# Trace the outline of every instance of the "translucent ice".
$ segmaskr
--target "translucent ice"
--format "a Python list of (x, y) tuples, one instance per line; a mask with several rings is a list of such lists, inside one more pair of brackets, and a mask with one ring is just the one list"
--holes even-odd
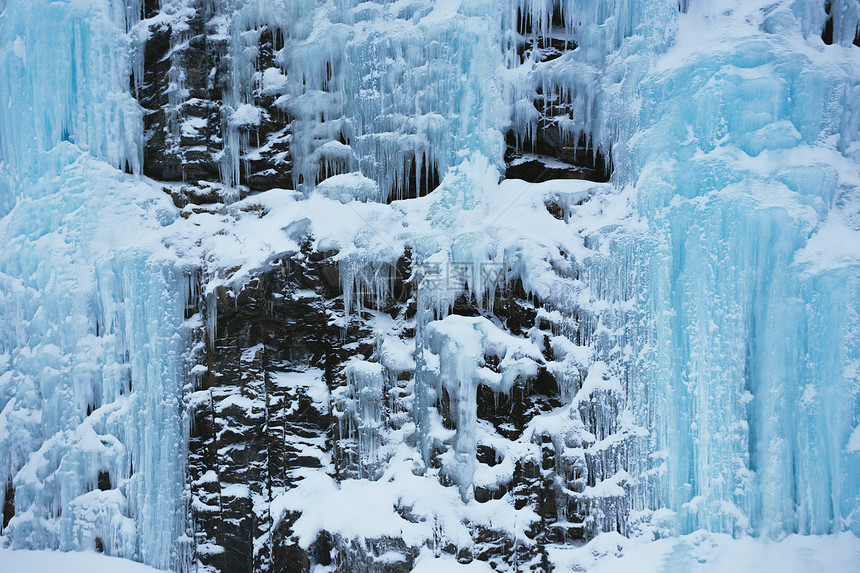
[(116, 168), (140, 172), (142, 155), (142, 114), (129, 89), (132, 66), (127, 30), (139, 16), (140, 5), (130, 2), (5, 2), (0, 19), (0, 167), (2, 174), (0, 236), (5, 247), (0, 257), (0, 313), (7, 327), (0, 334), (0, 488), (14, 487), (15, 513), (4, 533), (14, 547), (96, 550), (143, 561), (159, 567), (179, 567), (184, 559), (178, 538), (186, 531), (183, 498), (185, 426), (181, 401), (188, 333), (182, 329), (186, 274), (151, 233), (176, 219), (175, 210), (162, 193)]

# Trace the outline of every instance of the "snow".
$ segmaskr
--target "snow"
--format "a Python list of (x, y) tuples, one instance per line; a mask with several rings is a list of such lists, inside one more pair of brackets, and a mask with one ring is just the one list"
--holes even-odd
[(489, 573), (495, 571), (488, 564), (475, 560), (467, 564), (459, 563), (454, 557), (447, 555), (435, 556), (426, 549), (417, 561), (411, 573)]
[(648, 541), (627, 539), (616, 534), (604, 534), (580, 547), (554, 547), (550, 549), (550, 559), (559, 570), (586, 570), (592, 573), (620, 573), (633, 570), (644, 573), (672, 573), (680, 571), (692, 573), (714, 573), (730, 571), (737, 573), (755, 573), (761, 571), (778, 571), (788, 573), (806, 573), (810, 571), (854, 571), (860, 567), (860, 539), (849, 533), (827, 536), (812, 536), (790, 535), (778, 541), (748, 537), (734, 539), (729, 535), (697, 532), (685, 536)]
[(855, 452), (860, 451), (860, 425), (859, 427), (854, 428), (849, 439), (847, 444), (846, 449), (851, 452)]
[(507, 532), (520, 543), (533, 543), (525, 535), (531, 524), (540, 518), (529, 508), (515, 509), (509, 497), (484, 503), (471, 502), (463, 504), (458, 488), (442, 486), (437, 479), (428, 479), (413, 472), (420, 460), (402, 444), (378, 480), (350, 479), (337, 482), (320, 470), (303, 470), (302, 480), (294, 487), (273, 500), (271, 510), (276, 526), (288, 511), (299, 511), (301, 515), (292, 527), (300, 546), (307, 549), (322, 531), (336, 532), (347, 538), (362, 541), (390, 537), (403, 540), (408, 546), (419, 547), (432, 541), (438, 526), (445, 532), (445, 537), (460, 547), (470, 547), (473, 543), (468, 525), (477, 524)]
[(854, 227), (839, 213), (831, 213), (801, 250), (797, 252), (795, 259), (796, 264), (805, 268), (807, 272), (824, 272), (835, 269), (856, 267), (860, 262), (860, 228)]
[(433, 8), (432, 11), (421, 19), (421, 24), (426, 24), (443, 20), (454, 16), (459, 10), (463, 0), (439, 0), (433, 4)]
[(13, 550), (0, 548), (0, 560), (3, 564), (3, 573), (31, 573), (36, 572), (59, 571), (66, 573), (155, 573), (162, 570), (131, 561), (108, 556), (92, 552), (68, 552)]
[(329, 391), (324, 379), (323, 371), (317, 369), (310, 369), (300, 372), (276, 372), (272, 374), (272, 380), (275, 385), (296, 390), (300, 389), (316, 403), (327, 403), (329, 395)]
[(230, 126), (241, 127), (260, 125), (262, 110), (247, 103), (241, 105), (234, 111), (230, 117)]
[(372, 180), (359, 173), (347, 173), (332, 176), (322, 181), (317, 187), (317, 191), (328, 198), (337, 200), (342, 203), (347, 203), (351, 201), (357, 201), (364, 202), (379, 199), (379, 186)]

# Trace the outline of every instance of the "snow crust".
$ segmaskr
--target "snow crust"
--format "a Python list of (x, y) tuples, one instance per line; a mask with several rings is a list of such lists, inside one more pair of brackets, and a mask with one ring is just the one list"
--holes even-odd
[(854, 535), (845, 533), (829, 536), (813, 536), (791, 535), (778, 541), (748, 537), (736, 539), (728, 535), (698, 532), (675, 538), (669, 538), (646, 542), (631, 540), (615, 534), (606, 533), (581, 547), (555, 547), (550, 550), (554, 565), (561, 570), (585, 570), (596, 573), (620, 573), (632, 570), (644, 573), (665, 573), (681, 571), (692, 573), (713, 573), (729, 571), (740, 573), (753, 573), (764, 570), (791, 573), (804, 573), (810, 571), (853, 571), (860, 565), (860, 544)]
[(0, 549), (0, 559), (3, 563), (4, 572), (11, 573), (27, 573), (47, 571), (62, 571), (66, 573), (154, 573), (161, 570), (127, 560), (102, 555), (92, 552), (70, 552), (14, 550)]

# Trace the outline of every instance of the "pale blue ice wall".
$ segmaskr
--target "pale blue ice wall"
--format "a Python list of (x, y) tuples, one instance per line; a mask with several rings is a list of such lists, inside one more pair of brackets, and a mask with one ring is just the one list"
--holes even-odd
[[(638, 87), (613, 102), (638, 111), (638, 132), (616, 158), (636, 187), (639, 214), (646, 219), (653, 246), (643, 252), (645, 273), (635, 288), (642, 294), (644, 324), (637, 341), (643, 359), (631, 368), (632, 387), (651, 402), (639, 409), (663, 466), (648, 503), (678, 512), (671, 528), (685, 532), (700, 527), (718, 531), (781, 534), (786, 532), (825, 533), (848, 527), (860, 532), (860, 455), (848, 443), (860, 419), (858, 392), (860, 270), (856, 257), (839, 257), (840, 243), (857, 241), (857, 175), (857, 120), (860, 115), (860, 49), (850, 46), (857, 19), (841, 45), (824, 46), (818, 25), (805, 37), (800, 5), (789, 3), (711, 2), (700, 0), (678, 22), (677, 46), (648, 63), (650, 70)], [(803, 250), (817, 232), (828, 245), (821, 251)], [(821, 4), (814, 16), (823, 21)]]
[[(166, 253), (152, 233), (177, 217), (167, 197), (116, 168), (140, 171), (142, 152), (141, 110), (128, 91), (132, 67), (126, 27), (132, 25), (140, 7), (112, 0), (20, 1), (4, 3), (0, 30), (0, 216), (0, 313), (5, 328), (0, 329), (0, 491), (5, 492), (10, 477), (15, 490), (15, 515), (4, 532), (14, 547), (94, 550), (99, 537), (107, 554), (137, 559), (159, 567), (176, 566), (183, 560), (176, 540), (184, 531), (183, 497), (185, 434), (181, 400), (188, 335), (181, 325), (185, 302), (183, 271)], [(112, 489), (101, 492), (97, 486), (99, 472), (109, 472)]]

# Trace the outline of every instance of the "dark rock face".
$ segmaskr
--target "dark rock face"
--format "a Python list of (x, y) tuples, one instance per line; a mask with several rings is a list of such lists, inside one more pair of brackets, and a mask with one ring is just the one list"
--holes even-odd
[(14, 515), (15, 511), (15, 492), (11, 476), (7, 482), (5, 489), (3, 506), (2, 527), (0, 531), (6, 528)]
[(581, 134), (573, 145), (564, 138), (556, 124), (544, 116), (539, 122), (535, 141), (531, 147), (533, 153), (518, 152), (515, 139), (509, 134), (506, 156), (507, 168), (505, 177), (520, 179), (535, 183), (558, 179), (575, 179), (605, 182), (609, 180), (610, 171), (601, 151), (590, 146), (585, 136)]
[[(334, 284), (325, 284), (326, 273), (318, 270), (329, 263), (302, 255), (278, 262), (273, 269), (253, 278), (238, 294), (220, 289), (204, 303), (213, 306), (218, 318), (213, 337), (206, 345), (206, 367), (195, 395), (189, 465), (198, 552), (201, 563), (216, 571), (305, 571), (311, 558), (288, 541), (281, 531), (273, 531), (273, 516), (269, 514), (269, 502), (295, 483), (294, 468), (321, 468), (332, 445), (331, 424), (328, 401), (311, 392), (315, 385), (330, 389), (335, 383), (335, 369), (348, 355), (338, 330), (329, 326)], [(294, 379), (311, 379), (311, 384), (290, 383)]]
[[(399, 322), (399, 339), (415, 346), (416, 300), (411, 254), (407, 249), (396, 265), (391, 291), (385, 300), (363, 300), (363, 309), (343, 328), (344, 304), (335, 252), (314, 252), (310, 240), (300, 252), (281, 255), (236, 290), (218, 287), (186, 310), (186, 319), (201, 315), (193, 393), (189, 398), (191, 422), (187, 472), (196, 560), (205, 572), (310, 572), (315, 565), (332, 566), (337, 572), (405, 572), (412, 569), (419, 550), (396, 538), (369, 539), (365, 544), (324, 530), (306, 550), (300, 546), (293, 527), (300, 513), (272, 514), (271, 502), (298, 485), (310, 469), (320, 471), (337, 480), (369, 477), (382, 470), (362, 463), (354, 418), (341, 399), (350, 394), (347, 363), (356, 358), (373, 362), (380, 360), (370, 318), (382, 312)], [(233, 82), (229, 48), (211, 3), (201, 0), (187, 17), (170, 25), (155, 19), (145, 43), (145, 74), (137, 97), (146, 111), (145, 173), (158, 180), (185, 183), (167, 188), (177, 206), (218, 204), (259, 191), (295, 186), (291, 145), (292, 118), (275, 103), (280, 95), (257, 82), (250, 88), (260, 114), (259, 123), (231, 124), (234, 111), (224, 97)], [(624, 468), (622, 447), (595, 448), (595, 444), (619, 432), (619, 428), (600, 425), (608, 417), (617, 421), (620, 407), (614, 394), (597, 392), (579, 406), (587, 439), (554, 441), (549, 435), (536, 436), (539, 457), (516, 460), (511, 478), (494, 486), (477, 486), (473, 493), (477, 504), (507, 498), (516, 509), (531, 508), (540, 518), (527, 532), (534, 545), (515, 544), (510, 532), (471, 525), (472, 550), (449, 545), (439, 548), (464, 563), (478, 558), (503, 571), (550, 569), (544, 545), (588, 538), (603, 529), (622, 529), (628, 509), (618, 498), (607, 497), (596, 506), (582, 492)], [(535, 97), (540, 119), (533, 139), (514, 133), (508, 134), (507, 177), (537, 182), (553, 179), (609, 180), (609, 162), (579, 133), (573, 142), (563, 134), (555, 117), (572, 112), (562, 102)], [(519, 440), (534, 417), (569, 403), (552, 372), (542, 366), (535, 377), (517, 380), (508, 394), (499, 394), (484, 384), (477, 387), (477, 418), (506, 440)], [(451, 311), (464, 316), (484, 316), (514, 336), (525, 338), (537, 327), (544, 340), (542, 349), (546, 363), (555, 360), (549, 339), (561, 328), (539, 314), (544, 306), (517, 282), (497, 291), (492, 308), (481, 308), (471, 296), (462, 295)], [(381, 417), (385, 431), (402, 428), (410, 414), (415, 369), (387, 379)], [(425, 161), (418, 170), (414, 158), (399, 199), (425, 196), (439, 184), (439, 172)], [(253, 32), (259, 37), (254, 68), (261, 73), (273, 68), (284, 40), (278, 31), (262, 25)], [(528, 23), (522, 23), (521, 53), (537, 50), (540, 62), (552, 62), (577, 46), (570, 42), (528, 40)], [(477, 463), (494, 468), (507, 454), (485, 444), (477, 445)], [(451, 398), (444, 390), (434, 404), (446, 428), (455, 427)], [(233, 168), (224, 156), (228, 136), (240, 139), (238, 177), (224, 171)], [(594, 326), (584, 319), (574, 337), (578, 345), (593, 334)], [(430, 450), (429, 468), (440, 469), (445, 450)], [(484, 367), (499, 372), (498, 357), (483, 356)], [(557, 218), (565, 218), (564, 205), (547, 205)], [(158, 15), (157, 3), (145, 3), (146, 17)], [(196, 292), (206, 292), (200, 272)], [(15, 491), (6, 488), (6, 508)], [(98, 484), (110, 488), (110, 475)]]
[[(206, 182), (219, 184), (230, 176), (231, 165), (224, 156), (226, 137), (233, 136), (247, 143), (241, 146), (239, 178), (232, 182), (252, 190), (293, 187), (289, 154), (290, 117), (274, 105), (276, 97), (263, 92), (260, 84), (254, 87), (253, 94), (263, 111), (258, 125), (230, 127), (232, 110), (225, 104), (224, 95), (232, 88), (231, 67), (228, 40), (211, 2), (199, 0), (192, 15), (171, 24), (159, 21), (151, 25), (144, 47), (144, 79), (136, 96), (145, 110), (144, 125), (145, 131), (144, 174), (162, 181), (181, 181), (196, 185)], [(255, 68), (261, 71), (273, 66), (276, 50), (283, 46), (283, 39), (265, 27), (260, 33), (259, 50)], [(155, 9), (148, 6), (147, 14), (152, 16)]]
[(161, 22), (153, 25), (144, 47), (144, 73), (143, 84), (138, 93), (138, 99), (145, 110), (144, 123), (145, 135), (144, 174), (163, 181), (219, 181), (220, 169), (215, 157), (222, 147), (220, 104), (225, 69), (220, 57), (227, 50), (225, 45), (210, 41), (206, 32), (206, 11), (202, 4), (193, 16), (185, 22), (182, 30), (174, 30), (170, 24)]
[[(208, 316), (218, 315), (213, 338), (205, 343), (205, 372), (200, 376), (193, 399), (193, 421), (188, 464), (198, 561), (212, 571), (306, 572), (316, 565), (333, 565), (338, 572), (409, 571), (418, 552), (398, 539), (373, 539), (366, 544), (323, 533), (307, 551), (299, 547), (290, 527), (300, 515), (290, 512), (278, 524), (270, 511), (270, 501), (299, 482), (303, 469), (321, 469), (337, 480), (362, 477), (354, 436), (338, 421), (344, 415), (332, 397), (348, 385), (344, 367), (350, 358), (374, 359), (372, 332), (358, 316), (345, 331), (332, 323), (343, 311), (337, 271), (330, 254), (307, 251), (283, 258), (247, 282), (238, 294), (222, 288), (201, 302)], [(537, 543), (530, 548), (515, 545), (508, 532), (474, 528), (474, 551), (463, 553), (453, 546), (446, 549), (465, 562), (477, 559), (493, 563), (500, 571), (548, 564), (543, 545), (588, 538), (601, 529), (586, 498), (571, 498), (565, 491), (579, 493), (622, 468), (621, 449), (571, 456), (561, 453), (548, 435), (541, 438), (539, 460), (518, 460), (511, 480), (494, 489), (477, 487), (473, 495), (479, 504), (509, 495), (516, 509), (531, 507), (541, 518), (527, 534)], [(563, 401), (556, 379), (543, 368), (534, 379), (518, 380), (508, 395), (498, 395), (486, 386), (478, 386), (478, 418), (491, 424), (500, 435), (515, 441), (535, 416), (560, 407)], [(504, 293), (499, 292), (489, 316), (505, 325), (512, 334), (520, 335), (535, 324), (540, 304), (515, 284)], [(413, 322), (407, 317), (415, 299), (409, 283), (409, 257), (404, 255), (393, 296), (381, 310), (404, 321), (403, 338), (414, 336)], [(595, 442), (611, 436), (618, 428), (601, 428), (596, 409), (613, 407), (610, 396), (597, 395), (580, 407)], [(477, 460), (493, 467), (505, 454), (480, 445)], [(450, 400), (444, 393), (437, 408), (453, 428)], [(454, 311), (475, 316), (479, 309), (465, 299)], [(397, 423), (392, 413), (400, 408), (394, 401), (383, 416), (389, 429)], [(404, 559), (383, 566), (376, 559), (395, 551)], [(621, 505), (610, 516), (620, 529), (625, 508)], [(391, 385), (405, 387), (415, 374), (408, 372)], [(592, 443), (567, 443), (565, 447), (586, 450)], [(436, 466), (443, 451), (435, 451), (429, 464)], [(545, 324), (547, 337), (551, 336), (551, 325)], [(485, 357), (490, 368), (494, 367), (492, 357)], [(545, 357), (553, 358), (548, 344)]]
[[(541, 86), (537, 86), (532, 101), (538, 115), (534, 133), (518, 133), (512, 130), (507, 134), (505, 159), (507, 166), (506, 177), (520, 179), (535, 183), (556, 179), (580, 179), (601, 182), (608, 181), (611, 173), (611, 164), (607, 161), (603, 151), (594, 147), (584, 133), (565, 133), (558, 122), (560, 117), (574, 118), (573, 105), (559, 93), (544, 94)], [(523, 61), (528, 56), (534, 60), (537, 69), (545, 68), (547, 63), (554, 62), (578, 46), (574, 41), (567, 39), (563, 21), (557, 5), (550, 24), (549, 38), (534, 34), (533, 23), (520, 12), (517, 27), (517, 51)]]

